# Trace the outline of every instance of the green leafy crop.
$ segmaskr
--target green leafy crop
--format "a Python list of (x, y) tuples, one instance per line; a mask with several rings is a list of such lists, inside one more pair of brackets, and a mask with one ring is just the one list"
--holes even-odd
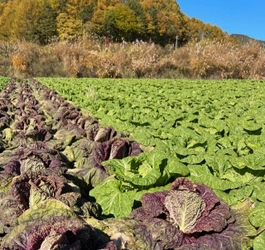
[(62, 96), (76, 104), (97, 119), (104, 125), (112, 125), (115, 129), (126, 133), (130, 138), (139, 142), (145, 153), (136, 157), (120, 160), (111, 160), (103, 163), (109, 170), (113, 176), (108, 185), (97, 186), (89, 192), (96, 199), (100, 201), (105, 216), (113, 215), (119, 217), (124, 215), (123, 211), (103, 205), (104, 196), (109, 196), (107, 189), (115, 186), (116, 197), (121, 197), (126, 194), (129, 208), (123, 209), (128, 213), (139, 205), (140, 199), (144, 193), (166, 188), (176, 177), (185, 176), (191, 181), (204, 184), (211, 188), (217, 196), (233, 207), (240, 207), (248, 201), (252, 204), (247, 211), (247, 220), (251, 224), (246, 233), (246, 249), (254, 248), (259, 250), (264, 240), (264, 226), (261, 222), (265, 220), (263, 214), (256, 211), (262, 211), (264, 202), (265, 162), (264, 154), (265, 148), (265, 86), (264, 81), (240, 80), (228, 80), (224, 81), (212, 80), (202, 81), (197, 80), (135, 79), (75, 79), (71, 80), (59, 79), (40, 79), (43, 83), (59, 92)]

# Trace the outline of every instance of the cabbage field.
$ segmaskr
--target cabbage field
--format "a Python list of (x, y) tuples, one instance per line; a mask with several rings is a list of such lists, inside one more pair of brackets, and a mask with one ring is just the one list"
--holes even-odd
[(63, 249), (133, 249), (203, 250), (264, 249), (265, 237), (265, 81), (231, 80), (226, 81), (142, 79), (74, 79), (64, 78), (12, 79), (0, 78), (0, 181), (0, 236), (0, 249), (8, 250)]

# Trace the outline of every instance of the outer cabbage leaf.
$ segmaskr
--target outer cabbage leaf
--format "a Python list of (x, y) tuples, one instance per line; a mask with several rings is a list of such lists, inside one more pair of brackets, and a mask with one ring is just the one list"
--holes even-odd
[(176, 178), (180, 176), (187, 176), (189, 173), (189, 168), (188, 170), (187, 166), (180, 162), (178, 158), (174, 156), (170, 156), (167, 160), (166, 171), (168, 171), (170, 177), (174, 177)]
[(103, 213), (105, 215), (111, 216), (120, 217), (128, 216), (132, 210), (134, 199), (135, 193), (136, 195), (136, 190), (126, 191), (128, 192), (123, 192), (122, 187), (122, 183), (118, 180), (112, 177), (109, 177), (90, 191), (90, 196), (94, 197), (95, 198), (97, 203), (102, 207)]
[(209, 247), (215, 250), (242, 250), (243, 237), (243, 233), (239, 231), (240, 225), (230, 224), (221, 232), (217, 233), (213, 233), (203, 234), (203, 233), (197, 237), (196, 235), (192, 236), (188, 236), (184, 237), (183, 242), (183, 244), (195, 244), (193, 243), (206, 245)]
[(249, 214), (249, 219), (252, 225), (258, 228), (259, 227), (265, 228), (265, 220), (262, 218), (265, 218), (265, 204), (263, 203), (258, 203), (255, 207)]
[(152, 188), (145, 189), (138, 191), (137, 192), (135, 196), (135, 200), (137, 201), (141, 201), (142, 196), (145, 194), (150, 193), (154, 193), (162, 191), (168, 190), (170, 189), (171, 183), (168, 184), (164, 186), (160, 186)]
[(265, 231), (264, 231), (256, 237), (255, 238), (253, 241), (253, 249), (256, 250), (263, 249), (265, 245)]
[(107, 141), (114, 137), (116, 133), (116, 131), (111, 127), (100, 127), (98, 130), (98, 131), (94, 139), (94, 141), (101, 142)]
[(119, 179), (125, 182), (128, 182), (139, 187), (150, 187), (156, 183), (162, 175), (163, 169), (162, 162), (164, 158), (157, 154), (153, 154), (143, 153), (137, 157), (130, 157), (124, 158), (120, 160), (112, 160), (104, 162), (102, 165), (109, 166), (109, 172), (116, 175), (118, 179)]
[(51, 217), (56, 216), (70, 217), (74, 218), (78, 216), (74, 213), (74, 212), (69, 206), (62, 202), (58, 200), (54, 199), (50, 199), (38, 203), (34, 205), (19, 216), (15, 222), (16, 225), (28, 222), (28, 221), (37, 220), (47, 220)]
[(235, 168), (242, 169), (246, 167), (253, 170), (263, 170), (264, 172), (264, 165), (265, 157), (262, 149), (262, 152), (254, 152), (253, 154), (249, 154), (244, 156), (238, 157), (232, 157), (230, 160), (232, 164)]
[(213, 175), (210, 171), (209, 167), (205, 164), (201, 165), (189, 165), (187, 166), (190, 172), (190, 174), (189, 179), (192, 181), (202, 183), (213, 189), (222, 190), (228, 190), (238, 188), (242, 186), (242, 182), (240, 181), (232, 181), (224, 179), (222, 179), (218, 177)]
[(249, 213), (253, 210), (254, 206), (254, 202), (249, 198), (246, 199), (238, 203), (232, 207), (235, 212), (236, 212), (237, 216), (237, 224), (241, 227), (243, 232), (245, 236), (243, 240), (242, 249), (249, 249), (250, 246), (253, 246), (253, 238), (257, 236), (265, 229), (260, 227), (258, 231), (251, 223), (249, 219)]
[[(264, 184), (263, 180), (259, 182), (258, 181), (252, 182), (252, 183), (251, 187), (252, 186), (254, 190), (253, 191), (252, 197), (262, 202), (265, 202), (265, 195), (264, 188)], [(250, 196), (251, 195), (247, 196), (250, 197)]]
[(253, 186), (251, 185), (252, 186), (245, 185), (247, 186), (242, 186), (242, 187), (238, 189), (234, 189), (229, 192), (223, 192), (219, 190), (214, 190), (214, 191), (219, 198), (220, 198), (230, 205), (234, 205), (241, 201), (246, 199), (251, 196), (254, 197)]
[(177, 250), (214, 250), (214, 249), (206, 245), (202, 244), (186, 244), (188, 245), (184, 245), (178, 248), (175, 249)]
[[(81, 168), (69, 169), (67, 173), (68, 173), (73, 176), (76, 176), (78, 180), (77, 181), (77, 185), (80, 185), (82, 189), (86, 190), (90, 190), (91, 188), (95, 187), (107, 178), (109, 175), (106, 170), (102, 167), (94, 167), (88, 168), (85, 167)], [(82, 185), (82, 181), (86, 183), (86, 185)]]

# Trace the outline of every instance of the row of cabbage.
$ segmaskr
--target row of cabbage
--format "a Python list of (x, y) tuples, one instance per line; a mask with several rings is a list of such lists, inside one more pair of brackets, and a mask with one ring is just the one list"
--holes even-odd
[[(264, 138), (265, 110), (264, 106), (265, 98), (265, 88), (264, 81), (221, 81), (155, 80), (147, 79), (143, 80), (83, 79), (68, 80), (62, 79), (41, 79), (42, 82), (57, 90), (63, 96), (79, 105), (82, 109), (87, 110), (103, 124), (110, 124), (119, 130), (128, 132), (132, 138), (143, 145), (145, 150), (151, 151), (144, 156), (126, 158), (120, 161), (113, 160), (105, 162), (122, 185), (106, 180), (96, 187), (92, 192), (103, 208), (103, 213), (121, 216), (120, 210), (104, 205), (104, 200), (110, 196), (108, 190), (113, 193), (121, 193), (128, 198), (128, 191), (136, 191), (139, 201), (142, 194), (141, 190), (155, 191), (168, 188), (167, 183), (171, 183), (177, 176), (185, 176), (191, 181), (199, 182), (212, 188), (217, 195), (236, 209), (244, 210), (248, 215), (244, 219), (249, 223), (247, 230), (249, 248), (261, 249), (265, 242), (265, 197), (263, 191), (265, 187), (265, 142)], [(139, 185), (137, 177), (148, 180), (145, 187)], [(154, 171), (162, 166), (165, 171)], [(131, 208), (137, 199), (134, 195), (134, 203), (130, 203)]]
[(93, 217), (97, 218), (101, 215), (99, 206), (89, 198), (89, 190), (109, 176), (107, 169), (101, 165), (102, 161), (113, 158), (121, 158), (126, 156), (139, 154), (141, 150), (136, 142), (126, 139), (124, 135), (115, 131), (112, 127), (101, 126), (98, 121), (88, 116), (82, 115), (79, 108), (66, 101), (53, 91), (32, 80), (22, 80), (12, 79), (2, 90), (0, 96), (0, 183), (0, 207), (1, 211), (0, 220), (0, 241), (1, 249), (11, 249), (15, 250), (26, 249), (32, 250), (39, 249), (77, 249), (116, 249), (114, 244), (108, 236), (104, 238), (102, 233), (96, 231), (80, 217)]

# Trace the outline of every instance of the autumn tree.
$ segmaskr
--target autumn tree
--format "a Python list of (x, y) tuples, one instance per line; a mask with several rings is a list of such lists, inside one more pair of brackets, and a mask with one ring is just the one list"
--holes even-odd
[(48, 44), (51, 39), (52, 38), (57, 36), (58, 35), (56, 21), (57, 14), (55, 9), (52, 8), (50, 4), (46, 1), (45, 1), (40, 14), (37, 21), (36, 30), (36, 37), (39, 43), (43, 45)]
[(148, 39), (152, 37), (153, 39), (156, 35), (157, 31), (157, 14), (158, 10), (155, 7), (152, 0), (140, 0), (140, 3), (142, 7), (145, 17), (145, 28), (146, 26), (145, 33), (146, 31), (145, 37)]
[(3, 12), (5, 7), (6, 7), (6, 4), (5, 3), (1, 3), (0, 1), (0, 16), (1, 16)]
[(146, 40), (147, 22), (144, 10), (142, 6), (138, 0), (128, 0), (126, 4), (127, 4), (130, 9), (134, 11), (136, 19), (137, 19), (138, 27), (138, 35), (137, 33), (138, 39)]
[(61, 13), (57, 18), (57, 30), (59, 34), (59, 38), (62, 40), (71, 40), (71, 41), (80, 39), (80, 38), (82, 35), (82, 23), (80, 19), (76, 19), (66, 13)]
[(83, 23), (85, 23), (91, 20), (93, 16), (94, 11), (97, 5), (97, 0), (80, 0), (78, 14), (79, 18), (81, 19)]
[(81, 0), (69, 0), (66, 6), (65, 12), (59, 14), (57, 18), (57, 29), (59, 36), (61, 40), (77, 40), (81, 38), (83, 33), (82, 26), (82, 21), (79, 16), (79, 1)]
[(105, 14), (104, 19), (101, 25), (100, 24), (100, 29), (96, 32), (102, 36), (111, 37), (115, 37), (116, 39), (119, 35), (119, 33), (116, 20), (114, 11), (112, 10), (110, 10)]
[(142, 25), (137, 18), (134, 11), (129, 8), (130, 7), (124, 4), (121, 4), (114, 9), (116, 21), (120, 36), (120, 38), (129, 41), (135, 40), (139, 34), (140, 34), (142, 29)]
[(97, 8), (103, 10), (107, 11), (112, 8), (116, 7), (117, 5), (121, 4), (122, 1), (118, 0), (98, 0), (97, 3)]
[[(106, 36), (106, 29), (108, 26), (113, 28), (113, 22), (111, 21), (113, 18), (113, 13), (109, 11), (121, 4), (119, 0), (98, 0), (94, 10), (93, 16), (91, 20), (90, 31), (91, 33), (95, 33), (96, 34)], [(107, 16), (108, 11), (109, 13)]]
[(146, 30), (149, 37), (154, 41), (163, 45), (173, 42), (177, 34), (180, 42), (183, 43), (185, 35), (185, 20), (181, 12), (178, 4), (173, 0), (140, 0), (140, 4), (141, 4), (144, 10), (147, 23), (147, 28)]
[(102, 25), (102, 35), (112, 37), (116, 40), (119, 41), (123, 40), (130, 41), (135, 40), (135, 38), (139, 32), (140, 30), (140, 25), (137, 21), (136, 15), (135, 15), (134, 11), (130, 9), (127, 5), (123, 4), (119, 4), (119, 5), (112, 9), (111, 9), (106, 13), (105, 18)]
[(220, 40), (224, 39), (224, 35), (225, 35), (223, 31), (218, 27), (215, 25), (211, 25), (208, 23), (206, 24), (204, 24), (203, 29), (204, 37), (210, 39), (210, 40), (217, 39), (215, 40)]
[(58, 10), (58, 14), (63, 13), (66, 11), (66, 7), (68, 0), (55, 0), (58, 1), (57, 10)]
[(3, 40), (9, 40), (13, 38), (14, 38), (15, 34), (14, 33), (14, 20), (16, 13), (14, 10), (19, 2), (17, 1), (8, 1), (8, 3), (3, 6), (2, 15), (1, 13), (0, 20), (0, 39)]
[(226, 34), (218, 27), (217, 26), (203, 23), (201, 20), (194, 18), (190, 18), (192, 19), (188, 19), (187, 33), (188, 39), (189, 40), (195, 41), (199, 41), (203, 39), (216, 40), (222, 40), (225, 38)]
[(39, 18), (42, 8), (42, 1), (40, 0), (20, 0), (18, 4), (15, 9), (16, 11), (15, 16), (13, 20), (14, 25), (13, 29), (16, 37), (21, 39), (22, 38), (27, 40), (36, 42), (38, 40), (37, 33), (37, 26)]

